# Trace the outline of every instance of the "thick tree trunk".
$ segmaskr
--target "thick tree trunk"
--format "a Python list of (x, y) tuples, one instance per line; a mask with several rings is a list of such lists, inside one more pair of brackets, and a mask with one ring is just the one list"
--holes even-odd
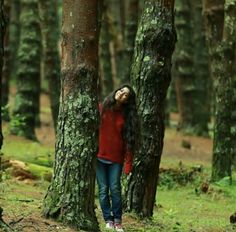
[(140, 132), (139, 145), (135, 154), (134, 167), (128, 183), (128, 190), (126, 194), (127, 204), (127, 210), (133, 210), (138, 214), (147, 217), (152, 216), (156, 192), (160, 161), (163, 147), (164, 127), (164, 104), (167, 91), (171, 77), (171, 59), (176, 40), (176, 34), (174, 28), (174, 17), (173, 13), (174, 7), (174, 1), (170, 0), (146, 0), (142, 16), (138, 28), (135, 44), (135, 48), (134, 61), (131, 75), (133, 84), (137, 94), (137, 103), (140, 122)]
[(7, 103), (8, 105), (9, 91), (9, 87), (11, 71), (10, 52), (9, 34), (10, 32), (10, 1), (8, 0), (7, 1), (5, 0), (4, 3), (4, 13), (6, 24), (6, 28), (4, 42), (4, 60), (3, 64), (2, 83), (2, 95), (1, 99), (2, 103), (2, 119), (6, 121), (9, 121), (9, 113)]
[(208, 135), (208, 123), (210, 120), (211, 113), (210, 115), (211, 98), (210, 91), (211, 82), (209, 70), (208, 59), (208, 52), (206, 44), (205, 32), (204, 19), (202, 12), (202, 0), (195, 0), (191, 2), (193, 25), (194, 28), (193, 33), (193, 39), (192, 41), (194, 45), (194, 49), (193, 58), (194, 66), (193, 68), (195, 76), (195, 83), (194, 81), (195, 93), (193, 101), (194, 111), (192, 114), (194, 119), (193, 124), (194, 131), (197, 135), (206, 136)]
[[(0, 0), (0, 99), (1, 99), (2, 89), (2, 69), (3, 65), (4, 47), (3, 48), (4, 41), (4, 33), (5, 21), (3, 13), (3, 0)], [(2, 116), (1, 118), (2, 112), (1, 101), (0, 102), (0, 151), (2, 146), (3, 141), (2, 128)]]
[(99, 231), (98, 224), (94, 210), (95, 168), (95, 162), (97, 150), (98, 114), (97, 86), (98, 66), (98, 1), (76, 0), (78, 1), (64, 0), (63, 5), (62, 34), (62, 90), (60, 100), (56, 148), (53, 179), (44, 200), (44, 216), (59, 219), (75, 228), (79, 230), (94, 231)]
[(39, 20), (37, 0), (22, 0), (21, 3), (20, 24), (21, 28), (20, 39), (20, 43), (18, 53), (17, 87), (17, 93), (15, 99), (15, 103), (13, 111), (13, 115), (11, 121), (10, 127), (12, 133), (18, 135), (23, 136), (30, 139), (35, 139), (35, 134), (34, 130), (36, 123), (36, 121), (39, 117), (39, 104), (40, 82), (40, 70), (41, 46), (40, 33)]
[[(216, 181), (224, 177), (231, 177), (231, 150), (232, 146), (231, 135), (231, 110), (232, 88), (231, 84), (232, 74), (232, 63), (233, 53), (234, 53), (231, 33), (234, 33), (235, 19), (231, 17), (228, 11), (228, 6), (229, 2), (226, 1), (225, 6), (226, 4), (225, 12), (226, 14), (224, 18), (224, 0), (213, 1), (207, 0), (204, 3), (204, 7), (208, 32), (208, 37), (209, 49), (211, 60), (211, 73), (213, 80), (213, 88), (215, 96), (215, 122), (214, 129), (213, 150), (212, 173), (212, 180)], [(234, 8), (235, 2), (231, 5), (230, 9)], [(230, 24), (227, 22), (231, 21)]]
[(59, 30), (58, 19), (58, 11), (57, 0), (52, 1), (39, 0), (39, 10), (41, 22), (42, 43), (43, 45), (43, 56), (44, 78), (48, 81), (49, 85), (50, 99), (51, 105), (51, 109), (55, 132), (56, 130), (57, 120), (59, 109), (60, 85), (60, 63), (58, 47)]
[(134, 50), (135, 36), (136, 36), (138, 20), (139, 1), (137, 0), (129, 0), (127, 1), (126, 12), (125, 22), (124, 41), (123, 61), (123, 73), (121, 76), (121, 82), (124, 83), (128, 83), (130, 80), (130, 67), (131, 67)]
[(101, 84), (102, 93), (103, 94), (101, 94), (103, 98), (113, 91), (114, 87), (114, 84), (112, 76), (112, 68), (111, 59), (110, 46), (110, 42), (112, 38), (109, 28), (109, 26), (111, 23), (111, 16), (108, 11), (108, 1), (106, 0), (104, 2), (103, 14), (102, 16), (101, 31), (99, 40), (99, 44), (100, 52), (99, 50), (100, 62), (101, 79), (102, 85)]

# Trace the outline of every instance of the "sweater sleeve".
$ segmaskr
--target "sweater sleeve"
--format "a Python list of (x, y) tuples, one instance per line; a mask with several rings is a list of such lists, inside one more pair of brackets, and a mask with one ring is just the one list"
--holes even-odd
[(133, 155), (131, 151), (127, 149), (126, 148), (125, 155), (124, 169), (124, 173), (128, 175), (132, 170), (133, 159)]

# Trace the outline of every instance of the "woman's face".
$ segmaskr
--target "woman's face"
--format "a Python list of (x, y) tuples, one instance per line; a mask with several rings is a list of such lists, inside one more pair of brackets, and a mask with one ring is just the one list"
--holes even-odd
[(120, 103), (123, 103), (127, 102), (128, 99), (130, 94), (130, 91), (128, 87), (124, 87), (116, 91), (115, 96), (115, 100)]

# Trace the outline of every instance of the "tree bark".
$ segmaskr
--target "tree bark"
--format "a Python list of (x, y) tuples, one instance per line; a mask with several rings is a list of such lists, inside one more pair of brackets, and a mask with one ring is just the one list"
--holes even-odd
[(42, 43), (43, 45), (43, 56), (44, 78), (48, 81), (49, 85), (50, 100), (51, 104), (51, 109), (54, 126), (55, 132), (56, 130), (57, 121), (59, 109), (60, 85), (60, 61), (58, 47), (59, 30), (58, 19), (58, 9), (57, 0), (51, 1), (39, 0), (39, 10), (41, 22)]
[(38, 8), (38, 4), (37, 0), (22, 0), (21, 2), (20, 25), (21, 29), (20, 38), (20, 43), (18, 53), (17, 87), (17, 91), (15, 99), (15, 103), (13, 111), (13, 115), (10, 124), (11, 133), (25, 137), (31, 139), (35, 139), (35, 134), (34, 130), (36, 125), (36, 122), (39, 118), (39, 104), (40, 82), (40, 70), (41, 46), (39, 20)]
[[(208, 37), (209, 51), (211, 59), (211, 73), (213, 80), (213, 88), (215, 96), (215, 120), (214, 129), (213, 150), (212, 173), (212, 180), (215, 181), (228, 176), (231, 180), (231, 167), (232, 163), (231, 158), (232, 141), (231, 140), (231, 111), (232, 89), (231, 83), (232, 79), (232, 67), (234, 48), (233, 49), (234, 44), (231, 33), (234, 33), (235, 22), (235, 18), (230, 16), (228, 9), (228, 0), (225, 4), (225, 17), (224, 14), (224, 0), (220, 1), (220, 0), (215, 1), (205, 0), (204, 2), (206, 22), (208, 31)], [(232, 21), (232, 28), (229, 24), (228, 17)], [(234, 8), (234, 4), (232, 4), (230, 8)]]
[(133, 210), (138, 214), (144, 217), (152, 217), (158, 179), (159, 167), (163, 147), (164, 127), (164, 104), (167, 91), (171, 77), (171, 59), (176, 40), (176, 35), (174, 27), (174, 1), (170, 0), (161, 0), (157, 1), (153, 0), (146, 0), (142, 16), (140, 20), (136, 37), (135, 46), (134, 62), (132, 68), (131, 79), (137, 94), (137, 100), (138, 112), (140, 123), (140, 130), (139, 145), (136, 152), (132, 174), (128, 182), (128, 191), (126, 192), (127, 206), (127, 210)]
[(98, 224), (94, 210), (95, 168), (95, 163), (98, 145), (98, 105), (97, 92), (98, 62), (98, 1), (76, 0), (78, 1), (64, 0), (63, 3), (62, 34), (62, 89), (60, 99), (60, 105), (58, 121), (58, 126), (53, 180), (47, 191), (44, 201), (44, 216), (58, 219), (78, 230), (95, 231), (99, 231)]

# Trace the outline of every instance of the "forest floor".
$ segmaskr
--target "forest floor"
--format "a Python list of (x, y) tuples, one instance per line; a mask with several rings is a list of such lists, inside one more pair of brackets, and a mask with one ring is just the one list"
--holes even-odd
[[(161, 164), (159, 185), (157, 189), (156, 204), (154, 210), (154, 214), (152, 220), (141, 220), (131, 213), (125, 213), (123, 219), (123, 223), (125, 231), (142, 232), (172, 232), (216, 232), (225, 231), (227, 232), (236, 231), (236, 226), (230, 224), (229, 219), (230, 215), (236, 212), (236, 181), (230, 186), (227, 178), (215, 183), (210, 183), (210, 172), (212, 149), (212, 139), (193, 136), (184, 135), (177, 131), (175, 127), (166, 129), (162, 159)], [(74, 230), (61, 224), (61, 223), (42, 217), (42, 202), (51, 176), (55, 139), (48, 98), (47, 94), (42, 94), (41, 99), (41, 127), (36, 130), (38, 142), (33, 142), (25, 139), (10, 135), (7, 122), (3, 124), (4, 138), (3, 153), (4, 167), (3, 180), (0, 186), (0, 206), (4, 208), (3, 218), (16, 232), (32, 232), (36, 231), (45, 232), (53, 231), (57, 232), (73, 232)], [(104, 226), (98, 202), (96, 197), (96, 214), (102, 231)], [(171, 120), (176, 121), (178, 116), (177, 114), (171, 114)], [(234, 181), (236, 176), (234, 172)]]

